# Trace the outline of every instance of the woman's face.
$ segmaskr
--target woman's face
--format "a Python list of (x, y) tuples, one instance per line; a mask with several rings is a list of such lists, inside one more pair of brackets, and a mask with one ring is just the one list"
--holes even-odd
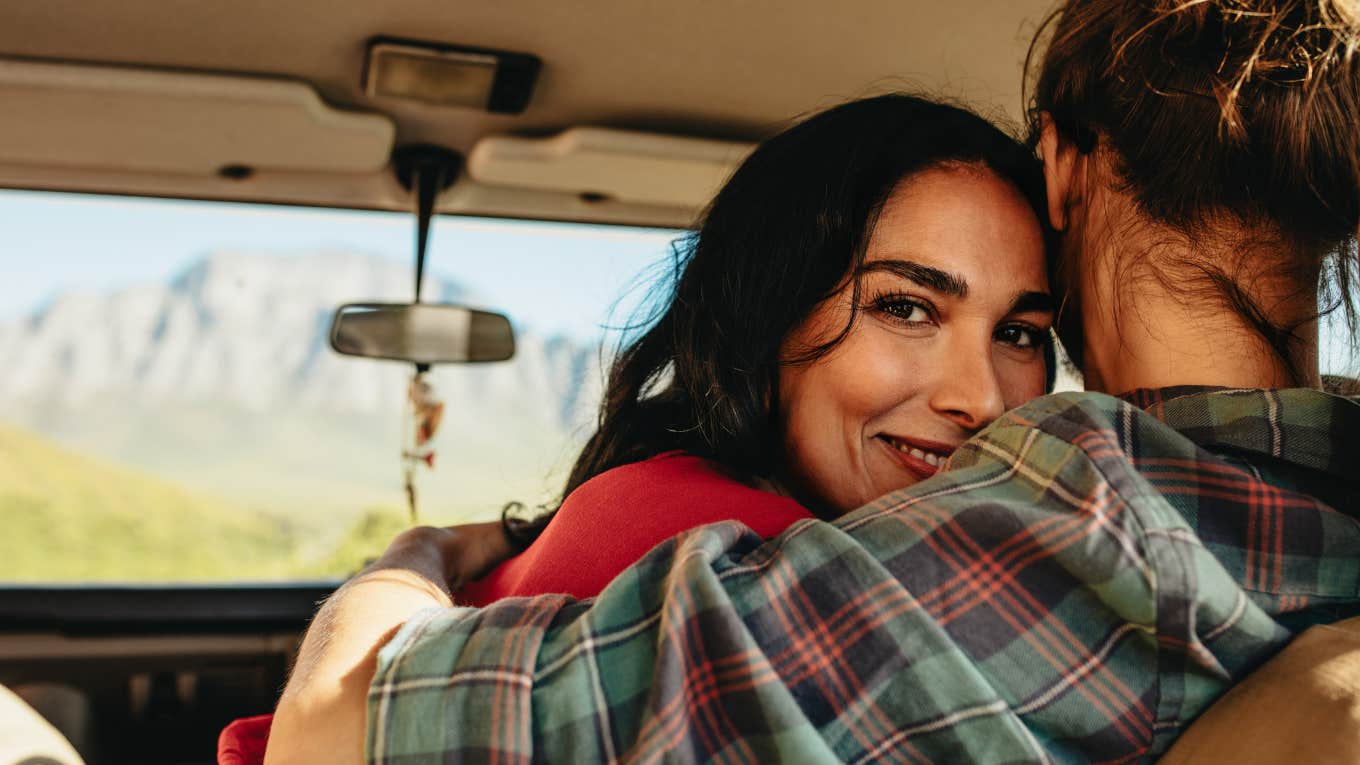
[[(840, 514), (932, 475), (958, 445), (1010, 408), (1044, 393), (1046, 372), (1043, 348), (1053, 313), (1040, 224), (1016, 188), (982, 167), (959, 165), (924, 171), (902, 180), (887, 199), (871, 237), (860, 274), (860, 310), (847, 336), (824, 357), (810, 363), (785, 363), (780, 372), (780, 398), (787, 465), (781, 478), (822, 513)], [(786, 360), (836, 336), (851, 319), (854, 279), (822, 304), (784, 341), (783, 355)]]

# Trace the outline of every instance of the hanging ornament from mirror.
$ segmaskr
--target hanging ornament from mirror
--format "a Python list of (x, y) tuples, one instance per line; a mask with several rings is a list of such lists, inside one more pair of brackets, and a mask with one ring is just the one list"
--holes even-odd
[(435, 391), (426, 371), (416, 371), (408, 386), (406, 425), (402, 453), (403, 480), (412, 524), (418, 523), (416, 475), (421, 463), (428, 469), (434, 469), (436, 454), (433, 441), (441, 423), (444, 411), (444, 404)]

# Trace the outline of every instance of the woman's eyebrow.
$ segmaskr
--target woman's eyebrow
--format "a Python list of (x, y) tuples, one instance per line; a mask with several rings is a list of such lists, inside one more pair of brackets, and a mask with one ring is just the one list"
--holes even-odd
[(963, 277), (929, 266), (906, 260), (876, 260), (865, 263), (859, 270), (861, 274), (876, 272), (885, 272), (899, 276), (946, 295), (959, 298), (965, 298), (969, 290), (967, 282)]
[(1051, 293), (1035, 291), (1023, 291), (1018, 294), (1014, 300), (1008, 314), (1035, 312), (1056, 313), (1056, 302)]

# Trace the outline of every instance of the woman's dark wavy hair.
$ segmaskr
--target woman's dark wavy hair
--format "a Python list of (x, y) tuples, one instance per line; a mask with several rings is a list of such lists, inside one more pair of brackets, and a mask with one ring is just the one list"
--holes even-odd
[[(906, 95), (886, 95), (847, 103), (820, 113), (765, 141), (748, 157), (712, 201), (698, 229), (678, 246), (679, 260), (670, 299), (648, 330), (620, 350), (610, 370), (596, 430), (576, 460), (561, 496), (604, 471), (677, 449), (714, 461), (739, 480), (773, 477), (782, 457), (778, 382), (781, 363), (806, 363), (823, 356), (846, 336), (855, 317), (833, 338), (791, 360), (780, 358), (782, 342), (817, 306), (857, 274), (883, 204), (900, 180), (924, 170), (953, 163), (986, 167), (1016, 187), (1045, 221), (1042, 170), (1032, 151), (978, 115), (961, 108)], [(542, 516), (531, 523), (506, 526), (519, 541), (530, 541), (548, 520)], [(859, 279), (852, 279), (855, 306), (859, 306)]]

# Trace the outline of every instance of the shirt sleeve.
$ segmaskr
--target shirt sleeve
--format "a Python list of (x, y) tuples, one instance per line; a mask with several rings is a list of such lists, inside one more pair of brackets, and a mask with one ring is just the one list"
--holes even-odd
[[(1236, 672), (1215, 648), (1229, 645), (1242, 665), (1281, 645), (1288, 635), (1250, 603), (1203, 549), (1181, 515), (1134, 468), (1129, 456), (1135, 410), (1107, 396), (1050, 396), (1007, 415), (955, 454), (948, 471), (831, 523), (803, 520), (768, 544), (736, 523), (702, 527), (660, 545), (589, 602), (560, 597), (506, 600), (482, 610), (450, 609), (427, 612), (410, 621), (382, 651), (369, 697), (368, 746), (372, 762), (484, 760), (742, 762), (1129, 761), (1163, 750), (1176, 729), (1225, 688)], [(1175, 458), (1194, 446), (1155, 421), (1137, 423), (1138, 454)]]

